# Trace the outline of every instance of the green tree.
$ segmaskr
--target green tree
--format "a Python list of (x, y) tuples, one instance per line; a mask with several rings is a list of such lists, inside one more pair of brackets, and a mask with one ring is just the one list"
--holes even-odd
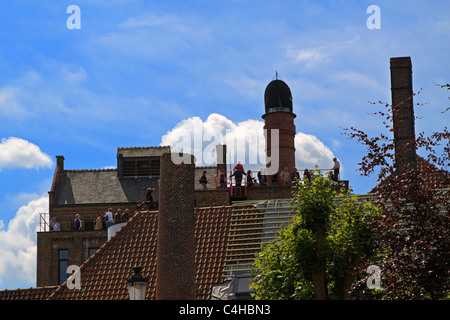
[(377, 209), (369, 202), (362, 203), (347, 190), (340, 188), (328, 178), (322, 177), (319, 173), (312, 183), (305, 181), (298, 181), (294, 186), (295, 194), (292, 200), (296, 215), (273, 242), (262, 245), (262, 249), (255, 262), (254, 279), (252, 286), (256, 292), (254, 296), (258, 299), (344, 299), (348, 297), (347, 292), (357, 275), (357, 271), (354, 267), (373, 254), (372, 236), (369, 225), (370, 220), (377, 215)]

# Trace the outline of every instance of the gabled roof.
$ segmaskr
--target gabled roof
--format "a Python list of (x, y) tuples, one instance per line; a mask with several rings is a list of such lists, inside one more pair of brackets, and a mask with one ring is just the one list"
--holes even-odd
[[(416, 155), (417, 170), (424, 174), (425, 181), (425, 185), (422, 185), (423, 188), (428, 189), (443, 189), (450, 188), (450, 173), (447, 171), (438, 168), (422, 157), (418, 155)], [(384, 185), (384, 184), (388, 183), (391, 176), (389, 176), (384, 180), (382, 181), (368, 193), (372, 193), (376, 191), (379, 187)]]
[[(81, 277), (81, 289), (68, 289), (65, 283), (52, 294), (48, 299), (79, 300), (128, 300), (128, 292), (126, 288), (126, 280), (132, 275), (131, 266), (142, 266), (141, 274), (149, 278), (146, 300), (155, 299), (156, 287), (156, 270), (157, 212), (139, 212), (115, 235), (108, 241), (80, 267)], [(199, 208), (195, 210), (196, 222), (195, 236), (197, 247), (195, 260), (197, 265), (197, 299), (208, 299), (213, 284), (221, 282), (223, 278), (228, 232), (232, 207), (221, 207)]]
[(426, 177), (426, 184), (427, 182), (426, 188), (434, 189), (449, 188), (450, 186), (450, 173), (447, 171), (438, 168), (422, 157), (417, 155), (417, 166), (418, 170), (424, 172)]
[[(197, 299), (202, 300), (210, 298), (213, 285), (220, 284), (228, 277), (236, 273), (247, 272), (253, 267), (255, 254), (259, 252), (262, 243), (273, 240), (282, 226), (289, 221), (294, 214), (290, 200), (245, 201), (229, 206), (195, 208), (195, 235), (196, 247), (195, 262), (197, 266), (196, 282), (197, 290)], [(33, 297), (40, 300), (48, 299), (55, 300), (129, 300), (125, 281), (132, 275), (132, 267), (141, 266), (143, 275), (149, 278), (146, 300), (156, 299), (157, 226), (158, 211), (136, 213), (123, 227), (80, 267), (81, 289), (68, 289), (67, 283), (54, 287), (11, 290), (8, 295), (3, 291), (3, 299), (19, 300)]]
[[(197, 266), (196, 284), (197, 288), (197, 300), (209, 299), (213, 285), (222, 283), (226, 277), (236, 272), (247, 271), (252, 268), (255, 254), (259, 252), (262, 242), (272, 240), (281, 226), (289, 220), (292, 215), (292, 208), (289, 200), (278, 200), (242, 203), (241, 205), (195, 208), (195, 235), (196, 247), (195, 262)], [(80, 267), (81, 275), (81, 289), (68, 289), (66, 283), (56, 289), (49, 299), (77, 300), (128, 300), (128, 292), (126, 288), (126, 281), (132, 274), (131, 268), (135, 266), (142, 266), (141, 274), (149, 278), (146, 300), (156, 299), (157, 225), (158, 212), (139, 212), (92, 256)]]
[(108, 241), (80, 267), (81, 285), (81, 289), (68, 289), (66, 282), (52, 294), (48, 299), (77, 300), (121, 300), (128, 299), (128, 293), (126, 287), (126, 281), (131, 275), (131, 267), (138, 265), (143, 267), (142, 272), (149, 277), (149, 286), (147, 298), (151, 300), (154, 296), (155, 279), (154, 274), (156, 263), (156, 256), (157, 216), (157, 212), (139, 212), (129, 222)]

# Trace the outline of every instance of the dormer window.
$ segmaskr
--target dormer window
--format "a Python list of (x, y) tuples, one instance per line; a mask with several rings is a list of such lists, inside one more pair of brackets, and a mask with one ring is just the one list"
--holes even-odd
[(123, 176), (126, 177), (151, 176), (159, 176), (160, 168), (160, 158), (127, 158), (123, 160)]

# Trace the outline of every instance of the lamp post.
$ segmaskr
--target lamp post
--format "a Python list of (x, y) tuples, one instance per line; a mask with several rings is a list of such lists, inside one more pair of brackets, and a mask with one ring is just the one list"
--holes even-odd
[(145, 300), (146, 295), (147, 283), (148, 278), (143, 276), (140, 274), (142, 267), (138, 266), (134, 267), (132, 267), (134, 274), (128, 279), (127, 280), (127, 288), (129, 292), (130, 301), (131, 300)]

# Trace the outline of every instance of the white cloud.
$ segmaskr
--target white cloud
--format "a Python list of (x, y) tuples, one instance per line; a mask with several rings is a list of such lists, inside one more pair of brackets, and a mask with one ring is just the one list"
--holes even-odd
[(359, 36), (352, 36), (349, 38), (343, 38), (338, 40), (328, 41), (323, 45), (317, 45), (317, 38), (328, 39), (331, 37), (328, 29), (324, 35), (323, 30), (318, 30), (317, 33), (313, 35), (309, 34), (306, 37), (300, 38), (284, 46), (284, 52), (287, 58), (295, 63), (300, 63), (307, 69), (322, 65), (327, 64), (337, 59), (336, 56), (343, 53), (348, 54), (348, 48), (360, 45), (361, 41)]
[(52, 161), (50, 156), (42, 152), (38, 146), (30, 142), (20, 138), (14, 137), (10, 137), (8, 138), (2, 138), (0, 145), (0, 169), (7, 167), (10, 168), (25, 168), (27, 169), (43, 167), (52, 167)]
[(36, 273), (36, 254), (37, 250), (36, 233), (39, 229), (39, 221), (40, 213), (48, 211), (48, 196), (42, 196), (42, 197), (32, 200), (18, 210), (14, 218), (9, 222), (6, 230), (4, 230), (4, 222), (0, 220), (0, 258), (0, 287), (14, 288), (21, 287), (30, 287), (35, 285)]
[(293, 57), (294, 61), (297, 62), (303, 63), (309, 68), (315, 66), (315, 65), (325, 61), (328, 57), (328, 55), (324, 49), (322, 48), (311, 48), (309, 49), (301, 49), (296, 51), (296, 50), (291, 49), (288, 53), (289, 56)]
[(297, 169), (301, 170), (304, 169), (315, 169), (316, 164), (319, 169), (329, 169), (334, 165), (332, 160), (334, 156), (331, 150), (326, 146), (315, 136), (299, 132), (295, 137), (296, 161)]
[(144, 27), (153, 27), (158, 25), (162, 25), (171, 23), (172, 24), (176, 22), (176, 17), (168, 15), (162, 15), (150, 14), (144, 17), (134, 17), (127, 20), (119, 24), (119, 28), (124, 29)]
[(367, 89), (368, 87), (377, 90), (381, 90), (383, 87), (377, 80), (376, 78), (365, 75), (357, 72), (348, 71), (346, 72), (342, 72), (335, 75), (335, 79), (339, 81), (347, 81), (351, 83), (353, 85), (357, 85), (363, 87)]
[[(250, 119), (242, 122), (236, 123), (222, 115), (213, 112), (204, 122), (198, 117), (191, 117), (180, 122), (175, 127), (162, 137), (161, 145), (170, 145), (174, 151), (182, 151), (194, 154), (197, 160), (197, 165), (214, 165), (216, 162), (215, 149), (215, 145), (219, 143), (227, 145), (227, 163), (237, 163), (237, 160), (246, 165), (249, 169), (254, 170), (259, 169), (265, 162), (265, 141), (263, 128), (264, 122)], [(321, 169), (331, 168), (333, 164), (333, 154), (331, 150), (315, 136), (299, 132), (295, 137), (296, 159), (296, 165), (297, 169), (302, 170), (306, 168), (310, 169), (314, 169), (316, 165)]]
[(63, 75), (63, 79), (64, 79), (69, 83), (73, 84), (75, 83), (82, 82), (87, 79), (87, 74), (83, 67), (78, 67), (77, 70), (70, 70), (66, 65), (61, 71)]
[(240, 94), (240, 97), (248, 99), (261, 99), (261, 97), (264, 93), (264, 89), (267, 84), (266, 82), (260, 79), (253, 78), (243, 74), (238, 75), (237, 77), (235, 73), (234, 75), (228, 75), (222, 78), (223, 83), (228, 86), (232, 88), (236, 93)]
[(19, 97), (22, 91), (17, 87), (13, 86), (7, 86), (0, 89), (0, 113), (4, 116), (11, 118), (19, 118), (28, 112), (25, 109), (19, 101)]

